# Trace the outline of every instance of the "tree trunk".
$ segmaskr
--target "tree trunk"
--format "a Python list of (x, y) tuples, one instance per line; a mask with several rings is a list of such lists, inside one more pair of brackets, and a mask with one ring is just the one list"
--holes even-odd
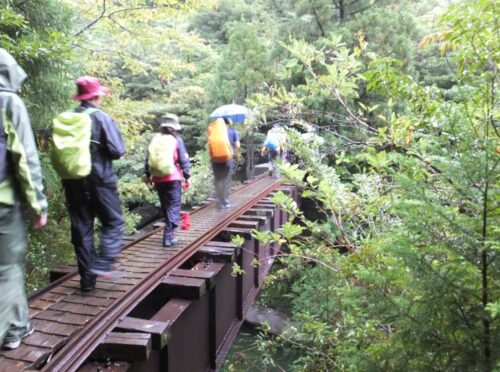
[(339, 8), (339, 17), (341, 22), (343, 22), (345, 18), (345, 0), (339, 0), (339, 4), (338, 2)]
[(248, 180), (252, 179), (254, 178), (254, 174), (255, 166), (254, 167), (255, 161), (255, 144), (252, 139), (247, 145), (247, 149), (246, 170), (246, 176)]

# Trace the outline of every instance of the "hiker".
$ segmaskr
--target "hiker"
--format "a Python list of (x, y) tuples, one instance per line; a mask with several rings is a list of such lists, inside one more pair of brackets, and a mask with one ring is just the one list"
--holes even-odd
[(279, 178), (279, 172), (276, 165), (277, 160), (283, 162), (285, 158), (286, 154), (285, 143), (286, 145), (286, 135), (284, 130), (279, 124), (274, 124), (273, 128), (268, 131), (265, 141), (261, 150), (261, 156), (264, 157), (266, 153), (268, 153), (269, 165), (269, 175), (275, 178)]
[[(181, 197), (182, 189), (186, 189), (190, 187), (190, 160), (183, 141), (178, 133), (182, 128), (176, 115), (168, 114), (160, 125), (160, 132), (153, 137), (149, 145), (145, 163), (145, 170), (146, 176), (149, 182), (154, 184), (159, 196), (161, 207), (165, 222), (163, 238), (163, 246), (168, 247), (180, 243), (175, 236), (175, 231), (179, 224), (181, 209)], [(185, 182), (181, 184), (183, 177)]]
[(215, 120), (208, 128), (208, 142), (211, 159), (214, 178), (214, 183), (217, 209), (226, 209), (230, 207), (229, 198), (231, 184), (233, 165), (233, 155), (236, 150), (236, 156), (239, 157), (240, 141), (240, 137), (237, 129), (233, 127), (230, 118), (224, 117)]
[[(124, 230), (124, 221), (121, 209), (117, 186), (117, 177), (112, 165), (112, 161), (123, 156), (125, 152), (123, 140), (119, 128), (110, 116), (102, 111), (100, 107), (103, 97), (109, 93), (109, 88), (102, 86), (96, 77), (84, 76), (75, 80), (78, 92), (73, 98), (81, 103), (72, 113), (82, 114), (90, 119), (90, 141), (83, 144), (86, 156), (90, 150), (88, 170), (78, 175), (69, 174), (65, 178), (65, 172), (59, 171), (62, 178), (65, 191), (68, 210), (71, 222), (71, 240), (75, 250), (80, 278), (81, 292), (88, 292), (94, 289), (97, 276), (116, 278), (122, 275), (117, 271), (113, 270), (113, 265), (121, 250)], [(102, 225), (101, 240), (98, 254), (94, 246), (94, 222), (96, 216)], [(73, 161), (73, 158), (63, 155), (52, 156), (55, 168), (59, 169), (56, 164)], [(54, 119), (53, 128), (53, 143), (56, 144), (57, 124), (60, 122)], [(71, 113), (66, 113), (66, 117), (72, 118)], [(75, 165), (68, 163), (68, 169)], [(78, 130), (75, 125), (74, 131)]]
[(35, 141), (26, 107), (23, 101), (16, 93), (27, 74), (7, 51), (0, 48), (0, 291), (1, 295), (0, 306), (0, 340), (4, 349), (15, 349), (20, 346), (21, 340), (35, 330), (28, 316), (28, 308), (24, 285), (25, 265), (25, 254), (27, 246), (27, 238), (20, 204), (23, 200), (36, 216), (34, 228), (43, 227), (47, 221), (47, 199), (43, 193), (42, 174)]

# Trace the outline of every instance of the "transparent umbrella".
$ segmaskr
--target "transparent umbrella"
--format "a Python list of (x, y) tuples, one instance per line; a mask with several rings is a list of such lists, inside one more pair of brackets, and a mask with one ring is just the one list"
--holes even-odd
[(247, 117), (252, 114), (250, 110), (244, 106), (236, 104), (228, 104), (219, 107), (212, 112), (210, 116), (211, 119), (215, 119), (224, 117), (231, 119), (235, 123), (244, 122)]

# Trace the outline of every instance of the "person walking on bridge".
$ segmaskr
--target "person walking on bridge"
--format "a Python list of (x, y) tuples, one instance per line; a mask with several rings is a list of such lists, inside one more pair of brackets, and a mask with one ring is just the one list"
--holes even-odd
[(32, 210), (36, 217), (34, 228), (43, 227), (47, 221), (47, 199), (43, 193), (42, 174), (35, 141), (26, 107), (23, 101), (16, 93), (27, 75), (8, 52), (0, 48), (0, 289), (1, 297), (0, 306), (0, 340), (4, 349), (16, 349), (21, 344), (21, 339), (33, 332), (34, 328), (28, 316), (27, 300), (24, 287), (24, 269), (27, 238), (19, 202), (24, 201)]
[(274, 124), (272, 128), (268, 132), (265, 141), (261, 150), (261, 156), (264, 157), (268, 152), (269, 168), (269, 175), (275, 178), (279, 178), (280, 176), (277, 165), (277, 161), (282, 162), (285, 160), (286, 154), (286, 134), (284, 129), (278, 124)]
[[(190, 160), (183, 140), (178, 133), (182, 128), (176, 115), (168, 114), (160, 125), (160, 132), (153, 137), (149, 145), (145, 163), (145, 171), (148, 182), (154, 184), (159, 196), (161, 207), (165, 222), (163, 241), (163, 246), (169, 247), (178, 243), (178, 239), (175, 238), (175, 230), (179, 225), (181, 209), (181, 198), (182, 188), (186, 189), (190, 187)], [(184, 185), (181, 185), (183, 177), (185, 181)]]
[[(121, 251), (124, 231), (124, 219), (122, 214), (117, 186), (117, 177), (112, 165), (112, 161), (124, 156), (125, 150), (121, 133), (117, 125), (111, 117), (100, 109), (101, 101), (109, 92), (109, 88), (102, 86), (97, 78), (89, 76), (84, 76), (75, 80), (78, 92), (73, 98), (80, 101), (80, 106), (74, 111), (80, 113), (87, 112), (91, 119), (90, 152), (91, 165), (90, 174), (82, 178), (74, 179), (63, 179), (63, 184), (65, 191), (68, 210), (71, 222), (71, 239), (76, 253), (80, 277), (81, 291), (86, 292), (94, 290), (97, 276), (108, 277), (114, 277), (121, 276), (119, 272), (113, 270), (114, 261)], [(96, 217), (100, 220), (102, 227), (101, 241), (98, 254), (94, 246), (94, 221)]]
[[(240, 150), (240, 137), (236, 128), (232, 126), (232, 121), (226, 116), (216, 120), (209, 126), (208, 135), (208, 142), (214, 179), (214, 184), (217, 208), (220, 209), (226, 209), (230, 207), (229, 198), (231, 188), (232, 176), (234, 166), (233, 153), (238, 159), (241, 157)], [(213, 156), (216, 152), (220, 152), (222, 150), (212, 148), (212, 146), (224, 149), (223, 153), (228, 152), (227, 157), (224, 153), (223, 161)], [(216, 125), (222, 123), (222, 119), (225, 124), (225, 128), (222, 128), (222, 133), (218, 130)], [(224, 139), (213, 138), (220, 135)]]

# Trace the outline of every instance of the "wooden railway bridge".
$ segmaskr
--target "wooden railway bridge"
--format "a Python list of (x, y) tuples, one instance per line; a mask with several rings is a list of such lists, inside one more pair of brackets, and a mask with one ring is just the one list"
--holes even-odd
[[(83, 294), (79, 289), (79, 277), (74, 267), (66, 271), (53, 273), (60, 277), (48, 287), (32, 295), (29, 300), (29, 309), (36, 331), (25, 339), (17, 350), (0, 352), (0, 371), (12, 372), (25, 370), (60, 371), (149, 371), (188, 372), (217, 370), (236, 336), (248, 308), (255, 298), (273, 262), (272, 256), (279, 252), (280, 246), (272, 244), (262, 244), (251, 237), (251, 230), (275, 230), (288, 218), (287, 214), (271, 202), (272, 194), (280, 189), (297, 199), (296, 190), (268, 177), (262, 177), (240, 187), (231, 194), (232, 208), (219, 211), (211, 202), (191, 212), (191, 230), (179, 232), (180, 244), (169, 248), (162, 247), (162, 228), (157, 228), (147, 235), (126, 244), (116, 266), (127, 274), (124, 278), (114, 281), (99, 278), (95, 291)], [(230, 240), (237, 233), (246, 239), (243, 247), (237, 247)], [(245, 271), (243, 275), (233, 275), (232, 267), (235, 262)], [(260, 260), (258, 267), (252, 264), (255, 259)]]

